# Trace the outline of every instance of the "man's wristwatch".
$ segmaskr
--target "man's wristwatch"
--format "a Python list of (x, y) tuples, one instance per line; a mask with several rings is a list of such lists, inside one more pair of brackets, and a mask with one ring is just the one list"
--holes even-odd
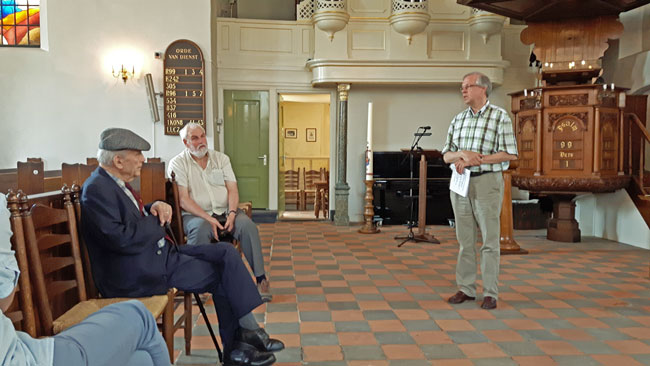
[(235, 213), (233, 214), (237, 215), (237, 211), (235, 210), (230, 210), (228, 213), (228, 215), (232, 213)]

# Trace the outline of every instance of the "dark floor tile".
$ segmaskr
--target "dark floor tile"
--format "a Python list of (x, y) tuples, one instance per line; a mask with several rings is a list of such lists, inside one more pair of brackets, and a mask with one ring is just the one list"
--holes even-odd
[(447, 334), (456, 344), (481, 343), (487, 342), (488, 340), (481, 332), (473, 331), (448, 331)]
[(424, 352), (426, 359), (462, 359), (467, 357), (455, 344), (442, 344), (438, 345), (423, 345), (419, 348)]
[(300, 320), (303, 321), (330, 321), (332, 320), (331, 316), (331, 312), (327, 311), (301, 311), (300, 314)]
[(357, 302), (328, 302), (329, 309), (332, 310), (359, 310), (359, 306)]
[(365, 321), (352, 321), (348, 322), (335, 322), (334, 324), (336, 332), (367, 332), (371, 331), (369, 324)]
[(397, 317), (393, 311), (391, 310), (366, 310), (368, 311), (363, 311), (364, 316), (366, 320), (384, 320), (397, 319)]
[(512, 356), (538, 356), (545, 355), (545, 353), (537, 347), (534, 341), (527, 341), (523, 342), (500, 342), (496, 343), (507, 355)]
[(306, 334), (302, 334), (300, 338), (302, 346), (330, 345), (339, 345), (339, 340), (336, 334), (330, 333), (308, 333)]

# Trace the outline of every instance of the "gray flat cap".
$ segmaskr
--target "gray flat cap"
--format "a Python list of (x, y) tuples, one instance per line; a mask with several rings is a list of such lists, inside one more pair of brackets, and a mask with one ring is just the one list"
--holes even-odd
[(110, 128), (103, 130), (100, 136), (99, 148), (105, 150), (113, 151), (126, 150), (148, 151), (150, 148), (150, 144), (144, 139), (128, 129), (116, 128)]

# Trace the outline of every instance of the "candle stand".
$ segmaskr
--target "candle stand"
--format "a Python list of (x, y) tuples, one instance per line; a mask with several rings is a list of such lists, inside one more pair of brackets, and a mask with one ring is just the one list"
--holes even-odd
[(372, 190), (374, 182), (374, 179), (365, 179), (366, 192), (365, 196), (364, 217), (364, 226), (358, 230), (359, 233), (370, 234), (379, 233), (380, 229), (377, 228), (373, 222), (374, 213), (373, 196), (373, 192)]

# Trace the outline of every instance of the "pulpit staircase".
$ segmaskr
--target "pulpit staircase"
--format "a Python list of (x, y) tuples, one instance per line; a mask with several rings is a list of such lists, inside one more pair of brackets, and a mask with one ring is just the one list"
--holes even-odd
[(628, 144), (629, 160), (627, 165), (632, 178), (627, 188), (628, 193), (632, 199), (647, 225), (650, 227), (650, 171), (645, 171), (645, 147), (650, 141), (650, 132), (636, 113), (626, 113), (625, 116), (628, 121), (629, 130), (627, 138)]

